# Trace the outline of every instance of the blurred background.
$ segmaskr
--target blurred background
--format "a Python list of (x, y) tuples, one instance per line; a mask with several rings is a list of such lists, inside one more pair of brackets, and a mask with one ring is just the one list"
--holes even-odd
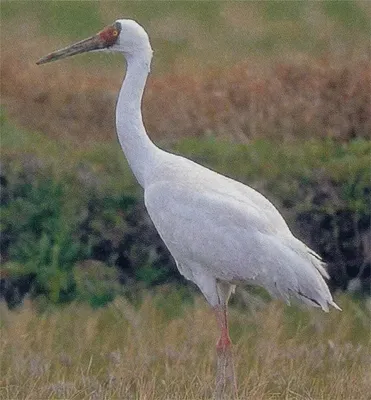
[[(344, 312), (324, 316), (297, 306), (286, 308), (256, 288), (240, 288), (233, 301), (231, 316), (232, 339), (236, 341), (242, 398), (323, 398), (366, 399), (371, 389), (366, 370), (370, 361), (371, 219), (371, 103), (370, 29), (371, 7), (370, 1), (152, 1), (1, 1), (1, 199), (1, 309), (2, 373), (0, 393), (4, 399), (77, 398), (194, 399), (209, 398), (213, 380), (213, 351), (216, 332), (212, 315), (195, 287), (181, 277), (145, 211), (141, 191), (131, 173), (116, 139), (114, 120), (115, 101), (126, 68), (120, 54), (87, 54), (38, 68), (34, 62), (46, 53), (92, 35), (118, 18), (134, 18), (147, 29), (155, 53), (143, 103), (145, 128), (159, 146), (187, 157), (245, 183), (265, 194), (284, 215), (294, 233), (320, 254), (328, 264), (331, 277), (329, 284)], [(33, 390), (24, 384), (36, 380)]]

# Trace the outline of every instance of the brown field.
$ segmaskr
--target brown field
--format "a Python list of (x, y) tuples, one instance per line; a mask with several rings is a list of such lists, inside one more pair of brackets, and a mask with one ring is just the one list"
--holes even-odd
[[(176, 59), (168, 63), (167, 68), (156, 68), (157, 62), (163, 60), (165, 51), (161, 47), (173, 30), (167, 33), (152, 18), (147, 24), (155, 39), (154, 46), (160, 46), (160, 53), (154, 52), (154, 72), (149, 79), (143, 103), (144, 120), (148, 131), (153, 138), (171, 141), (190, 136), (214, 136), (242, 142), (263, 138), (282, 140), (330, 137), (343, 141), (358, 137), (371, 137), (371, 105), (369, 93), (371, 82), (370, 48), (363, 35), (349, 42), (350, 32), (343, 37), (337, 30), (325, 32), (330, 37), (324, 42), (332, 44), (327, 51), (316, 55), (285, 49), (282, 55), (259, 55), (255, 51), (250, 57), (242, 58), (238, 49), (234, 51), (236, 61), (208, 63), (207, 54), (215, 47), (215, 42), (204, 42), (212, 32), (190, 36), (186, 15), (175, 14), (173, 21), (188, 40), (192, 49), (201, 49), (205, 55), (196, 62), (186, 49), (180, 50)], [(43, 55), (74, 40), (68, 37), (48, 37), (42, 34), (42, 27), (37, 25), (37, 21), (31, 18), (21, 24), (24, 35), (20, 35), (16, 24), (6, 23), (1, 43), (1, 102), (8, 116), (26, 128), (61, 138), (67, 138), (86, 143), (93, 141), (115, 139), (114, 106), (124, 72), (122, 58), (110, 55), (88, 55), (83, 65), (79, 57), (46, 66), (36, 66), (35, 62)], [(238, 14), (243, 8), (231, 6), (223, 17), (242, 35)], [(255, 33), (269, 29), (290, 30), (290, 38), (296, 31), (295, 24), (264, 26)], [(254, 35), (253, 16), (258, 6), (251, 6), (248, 14), (250, 18), (249, 34)], [(229, 53), (232, 49), (220, 37), (220, 53)], [(336, 37), (340, 42), (335, 46), (332, 40)]]
[[(210, 399), (213, 393), (215, 360), (214, 348), (217, 337), (216, 323), (210, 310), (203, 299), (197, 297), (193, 305), (180, 305), (175, 294), (167, 291), (153, 296), (147, 295), (139, 308), (120, 298), (106, 308), (93, 311), (89, 307), (75, 304), (39, 315), (30, 302), (14, 313), (1, 307), (2, 332), (1, 339), (2, 362), (0, 384), (0, 398), (6, 400), (88, 399), (193, 400)], [(249, 300), (250, 307), (231, 309), (231, 336), (235, 343), (235, 364), (238, 374), (240, 399), (368, 400), (371, 389), (370, 369), (371, 355), (369, 328), (369, 311), (344, 296), (336, 300), (343, 308), (342, 314), (333, 310), (328, 314), (315, 310), (302, 310), (287, 308), (278, 302), (260, 303), (250, 295)]]
[[(340, 65), (332, 61), (318, 60), (314, 62), (298, 62), (291, 64), (278, 64), (264, 72), (259, 72), (256, 67), (250, 67), (247, 61), (228, 68), (203, 70), (199, 73), (172, 73), (150, 77), (144, 99), (144, 117), (147, 128), (153, 138), (158, 139), (174, 140), (184, 137), (211, 135), (243, 142), (263, 137), (277, 140), (304, 139), (310, 136), (320, 138), (327, 137), (346, 141), (356, 137), (371, 137), (371, 105), (369, 91), (371, 84), (371, 67), (368, 62), (360, 60)], [(108, 76), (102, 73), (61, 64), (39, 67), (33, 63), (42, 53), (27, 48), (27, 56), (21, 52), (16, 55), (10, 50), (2, 52), (2, 104), (6, 106), (7, 114), (22, 125), (57, 137), (69, 138), (81, 142), (113, 139), (115, 130), (114, 123), (114, 108), (123, 73), (120, 68)]]

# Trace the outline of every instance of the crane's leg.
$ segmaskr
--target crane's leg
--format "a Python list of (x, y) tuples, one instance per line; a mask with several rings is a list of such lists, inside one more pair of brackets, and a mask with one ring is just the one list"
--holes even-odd
[(232, 343), (229, 334), (227, 310), (227, 303), (230, 293), (229, 292), (225, 302), (224, 301), (220, 304), (214, 307), (216, 317), (220, 330), (221, 334), (216, 346), (217, 356), (217, 369), (216, 382), (215, 399), (217, 400), (235, 398), (237, 395), (237, 385), (235, 375), (233, 362)]
[(213, 276), (207, 275), (201, 266), (198, 270), (193, 263), (193, 274), (192, 279), (198, 286), (213, 309), (214, 310), (221, 335), (216, 347), (217, 357), (216, 390), (214, 394), (215, 400), (226, 400), (237, 398), (237, 388), (234, 371), (232, 352), (232, 344), (229, 336), (227, 314), (227, 306), (230, 295), (234, 292), (235, 286), (227, 282), (218, 280)]

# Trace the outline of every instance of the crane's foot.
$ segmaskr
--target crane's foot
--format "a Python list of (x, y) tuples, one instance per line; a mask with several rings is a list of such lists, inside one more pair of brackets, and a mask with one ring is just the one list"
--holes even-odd
[(220, 340), (217, 346), (217, 370), (216, 379), (215, 400), (237, 399), (237, 385), (234, 368), (233, 362), (233, 358), (232, 347), (228, 337), (227, 342)]

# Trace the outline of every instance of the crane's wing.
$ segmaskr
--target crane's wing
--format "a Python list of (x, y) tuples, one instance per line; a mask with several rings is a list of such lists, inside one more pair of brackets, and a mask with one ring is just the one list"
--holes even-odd
[(156, 183), (162, 182), (171, 189), (176, 185), (182, 185), (186, 193), (196, 192), (199, 193), (209, 193), (225, 201), (233, 202), (249, 209), (253, 213), (258, 214), (260, 223), (265, 223), (265, 227), (285, 235), (292, 235), (285, 221), (281, 215), (271, 202), (260, 193), (252, 188), (237, 181), (217, 173), (194, 162), (185, 158), (171, 154), (165, 153), (168, 158), (164, 164), (160, 165), (159, 170), (155, 171), (152, 178), (152, 182)]
[[(326, 284), (321, 276), (326, 274), (322, 264), (315, 254), (310, 252), (306, 246), (292, 235), (282, 217), (269, 201), (252, 189), (220, 175), (215, 176), (202, 168), (201, 175), (199, 170), (183, 169), (182, 175), (178, 175), (172, 168), (171, 177), (163, 170), (160, 179), (145, 188), (145, 203), (149, 213), (161, 237), (178, 263), (191, 269), (203, 269), (205, 273), (218, 279), (231, 282), (246, 281), (265, 287), (270, 293), (288, 299), (290, 295), (294, 295), (304, 301), (319, 305), (325, 309), (332, 300)], [(192, 271), (189, 271), (187, 278), (192, 279)]]

